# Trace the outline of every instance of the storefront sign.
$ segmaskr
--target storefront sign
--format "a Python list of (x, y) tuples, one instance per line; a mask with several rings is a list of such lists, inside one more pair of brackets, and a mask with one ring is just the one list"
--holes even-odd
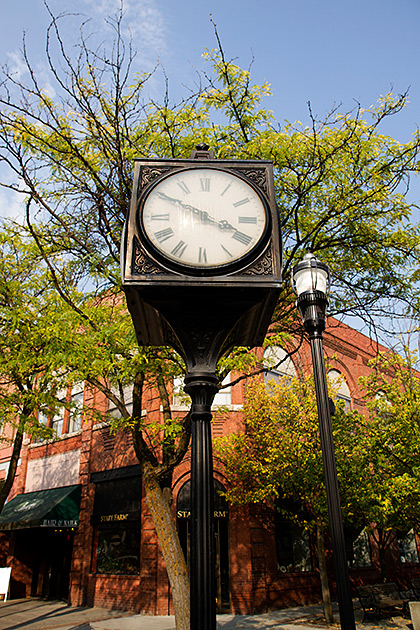
[[(190, 518), (191, 514), (190, 510), (178, 510), (177, 513), (177, 518), (181, 518), (179, 519), (186, 518), (184, 519)], [(214, 518), (228, 518), (228, 510), (215, 510), (214, 513)]]
[(0, 601), (6, 601), (9, 593), (9, 588), (11, 572), (11, 567), (5, 567), (0, 569)]
[(101, 523), (108, 522), (116, 522), (125, 521), (128, 519), (129, 515), (128, 513), (124, 513), (120, 514), (100, 515), (100, 521)]
[(74, 527), (78, 527), (80, 521), (76, 520), (56, 519), (44, 519), (41, 524), (41, 527), (70, 528)]

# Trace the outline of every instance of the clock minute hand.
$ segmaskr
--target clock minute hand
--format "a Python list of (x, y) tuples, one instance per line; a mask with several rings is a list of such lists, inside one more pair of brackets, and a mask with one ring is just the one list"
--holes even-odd
[(160, 191), (156, 191), (158, 192), (156, 193), (160, 198), (173, 203), (183, 205), (181, 201), (178, 199), (173, 198)]
[(226, 220), (221, 220), (219, 221), (209, 215), (207, 211), (201, 210), (189, 204), (187, 204), (178, 199), (169, 196), (159, 191), (158, 193), (159, 197), (174, 204), (179, 206), (183, 209), (191, 213), (195, 216), (202, 222), (206, 224), (210, 224), (217, 225), (220, 230), (229, 230), (234, 232), (240, 235), (242, 233), (240, 231)]

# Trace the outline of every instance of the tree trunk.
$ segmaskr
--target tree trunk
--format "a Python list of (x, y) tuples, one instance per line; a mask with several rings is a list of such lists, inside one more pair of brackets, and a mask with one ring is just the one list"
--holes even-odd
[(190, 593), (188, 573), (185, 558), (179, 540), (174, 518), (170, 509), (170, 505), (158, 483), (153, 472), (153, 468), (149, 463), (144, 463), (143, 468), (146, 497), (146, 503), (151, 513), (168, 574), (175, 611), (176, 630), (190, 630)]
[(378, 549), (380, 578), (381, 582), (386, 582), (388, 578), (387, 573), (386, 554), (391, 545), (394, 541), (396, 537), (396, 533), (394, 531), (390, 531), (386, 532), (382, 529), (377, 529), (377, 536), (374, 535), (374, 539), (377, 544)]
[(325, 554), (324, 533), (323, 527), (321, 523), (317, 521), (316, 526), (316, 542), (321, 585), (323, 604), (325, 619), (327, 623), (333, 623), (334, 620), (333, 615), (330, 591), (328, 582), (328, 578)]

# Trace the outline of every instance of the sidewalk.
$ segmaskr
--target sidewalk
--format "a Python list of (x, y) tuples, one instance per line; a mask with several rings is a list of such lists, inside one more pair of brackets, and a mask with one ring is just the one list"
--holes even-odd
[[(10, 600), (4, 603), (0, 601), (0, 630), (175, 630), (174, 616), (155, 617), (98, 608), (76, 608), (59, 601), (47, 601), (35, 598), (31, 599)], [(260, 615), (246, 616), (220, 615), (217, 619), (219, 630), (263, 630), (267, 629), (288, 630), (326, 630), (327, 626), (322, 623), (322, 606), (306, 606), (286, 609)], [(410, 621), (397, 617), (391, 620), (360, 623), (361, 613), (356, 609), (357, 630), (406, 630), (410, 628)], [(337, 623), (332, 628), (340, 628)]]

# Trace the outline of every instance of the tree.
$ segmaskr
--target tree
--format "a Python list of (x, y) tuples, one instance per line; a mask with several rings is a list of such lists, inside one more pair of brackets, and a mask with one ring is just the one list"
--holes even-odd
[(14, 481), (24, 435), (44, 438), (53, 436), (53, 432), (38, 421), (39, 412), (52, 413), (58, 410), (62, 403), (57, 397), (58, 391), (69, 382), (68, 372), (63, 370), (57, 371), (56, 355), (57, 347), (57, 321), (61, 300), (57, 295), (47, 269), (41, 264), (33, 242), (21, 237), (8, 223), (3, 223), (0, 229), (0, 394), (1, 442), (11, 444), (12, 452), (6, 479), (0, 490), (0, 512), (3, 507)]
[[(215, 448), (225, 467), (230, 486), (226, 493), (228, 500), (234, 504), (263, 503), (283, 512), (287, 518), (295, 522), (302, 530), (315, 531), (318, 561), (326, 621), (330, 623), (333, 619), (325, 558), (324, 534), (328, 521), (328, 515), (325, 490), (314, 385), (311, 381), (285, 378), (276, 383), (272, 381), (267, 384), (257, 379), (247, 385), (244, 407), (245, 431), (217, 439)], [(301, 508), (296, 511), (296, 504)]]
[[(346, 412), (342, 403), (338, 403), (332, 422), (344, 525), (367, 530), (374, 538), (378, 547), (381, 577), (386, 578), (385, 554), (395, 540), (397, 530), (417, 528), (420, 521), (419, 503), (420, 497), (418, 415), (420, 380), (406, 360), (392, 353), (389, 358), (381, 355), (374, 362), (372, 375), (364, 380), (373, 413), (366, 417), (356, 412)], [(244, 407), (245, 431), (217, 440), (216, 449), (226, 468), (226, 474), (231, 484), (226, 494), (233, 504), (264, 503), (281, 509), (302, 528), (315, 529), (324, 602), (328, 603), (326, 568), (323, 558), (323, 533), (328, 524), (326, 493), (323, 480), (322, 461), (314, 386), (311, 379), (302, 380), (288, 377), (267, 385), (257, 380), (248, 385)], [(304, 510), (295, 511), (296, 504), (304, 506)], [(379, 401), (375, 396), (379, 391), (383, 394)], [(326, 618), (330, 614), (326, 605)], [(391, 365), (393, 374), (389, 376)]]
[[(269, 159), (274, 162), (278, 203), (284, 242), (284, 272), (286, 288), (293, 265), (306, 248), (320, 255), (333, 269), (333, 313), (356, 313), (371, 322), (373, 315), (389, 316), (389, 300), (398, 300), (409, 307), (417, 307), (417, 296), (413, 288), (418, 260), (419, 225), (411, 225), (413, 207), (405, 197), (411, 174), (416, 173), (420, 140), (418, 130), (409, 142), (402, 144), (380, 133), (380, 124), (405, 106), (407, 95), (381, 97), (378, 106), (346, 113), (332, 110), (325, 120), (318, 120), (309, 109), (312, 127), (306, 127), (298, 123), (281, 126), (261, 104), (270, 94), (269, 84), (253, 85), (250, 74), (226, 59), (216, 32), (219, 49), (205, 54), (211, 69), (195, 92), (189, 92), (185, 100), (171, 106), (167, 91), (160, 103), (147, 98), (147, 83), (152, 74), (134, 74), (133, 67), (135, 56), (130, 44), (122, 39), (122, 11), (114, 19), (115, 39), (109, 50), (91, 49), (87, 24), (82, 25), (76, 55), (68, 53), (59, 29), (59, 20), (52, 15), (47, 34), (46, 54), (54, 98), (47, 93), (30, 62), (24, 42), (23, 55), (27, 70), (26, 80), (20, 79), (5, 67), (1, 93), (0, 156), (16, 176), (9, 186), (27, 196), (27, 216), (48, 255), (57, 250), (65, 251), (88, 277), (117, 286), (120, 282), (118, 268), (120, 237), (131, 193), (133, 158), (138, 157), (187, 157), (198, 141), (206, 141), (220, 158)], [(291, 291), (284, 291), (277, 320), (289, 331)]]
[(371, 375), (360, 380), (366, 391), (367, 406), (370, 411), (369, 426), (370, 474), (366, 476), (364, 486), (370, 484), (360, 498), (365, 514), (375, 526), (373, 533), (380, 552), (381, 568), (382, 574), (386, 576), (386, 567), (384, 561), (385, 552), (395, 540), (397, 529), (418, 529), (420, 521), (420, 376), (416, 368), (416, 354), (403, 344), (401, 354), (394, 351), (379, 354), (370, 364), (372, 371)]
[[(134, 73), (134, 51), (122, 35), (122, 10), (113, 21), (116, 36), (108, 49), (90, 47), (89, 24), (82, 24), (75, 54), (70, 51), (60, 33), (59, 19), (53, 16), (47, 32), (46, 57), (54, 97), (45, 87), (32, 64), (24, 41), (22, 54), (28, 73), (19, 79), (5, 66), (0, 97), (0, 159), (13, 175), (4, 178), (3, 184), (25, 196), (27, 229), (34, 239), (62, 299), (79, 316), (79, 325), (94, 333), (93, 316), (89, 309), (98, 292), (120, 290), (119, 253), (121, 234), (131, 192), (133, 158), (138, 157), (189, 157), (190, 150), (200, 141), (207, 141), (218, 157), (272, 159), (275, 167), (278, 200), (285, 243), (284, 268), (285, 288), (278, 306), (276, 324), (279, 332), (296, 330), (297, 323), (288, 282), (293, 265), (307, 247), (321, 255), (333, 268), (335, 287), (334, 311), (358, 313), (370, 321), (371, 313), (384, 315), (383, 301), (396, 299), (413, 308), (417, 307), (413, 270), (418, 262), (419, 226), (410, 224), (411, 208), (401, 191), (418, 163), (419, 136), (403, 145), (379, 133), (381, 120), (399, 112), (407, 98), (386, 96), (377, 107), (343, 114), (334, 111), (322, 122), (311, 115), (312, 128), (287, 124), (281, 129), (261, 101), (270, 94), (269, 85), (253, 85), (250, 74), (226, 59), (219, 40), (218, 50), (206, 53), (212, 74), (202, 77), (199, 87), (178, 104), (171, 104), (166, 90), (160, 103), (146, 96), (150, 73)], [(163, 512), (170, 517), (168, 500), (171, 472), (189, 438), (189, 423), (185, 420), (178, 435), (174, 436), (165, 382), (166, 368), (152, 351), (155, 380), (161, 394), (171, 453), (177, 452), (162, 469), (162, 452), (154, 459), (141, 424), (131, 417), (145, 475), (150, 481), (149, 502), (156, 501), (155, 526)], [(140, 411), (144, 369), (137, 364), (139, 373), (132, 372), (134, 408)], [(67, 287), (66, 274), (78, 279), (78, 288), (86, 294), (81, 301)], [(115, 393), (107, 387), (103, 392), (115, 403)], [(116, 380), (124, 383), (124, 367), (120, 375)], [(116, 346), (110, 342), (110, 354)]]
[[(189, 628), (189, 587), (186, 563), (176, 530), (176, 525), (171, 512), (173, 470), (182, 460), (188, 448), (191, 429), (190, 415), (172, 418), (168, 391), (176, 375), (180, 374), (183, 366), (179, 358), (167, 348), (138, 348), (131, 319), (119, 292), (109, 290), (95, 297), (74, 291), (72, 295), (72, 307), (64, 302), (62, 310), (62, 325), (57, 342), (56, 362), (64, 366), (75, 381), (84, 381), (102, 393), (118, 411), (120, 417), (111, 422), (112, 430), (116, 431), (122, 428), (132, 433), (135, 452), (141, 465), (147, 505), (152, 515), (170, 581), (176, 616), (177, 628)], [(143, 397), (152, 387), (159, 392), (163, 411), (163, 422), (155, 422), (143, 417)]]
[[(170, 509), (171, 472), (184, 456), (189, 444), (190, 416), (172, 419), (167, 386), (180, 371), (179, 359), (166, 349), (138, 349), (131, 320), (121, 298), (110, 291), (96, 296), (77, 291), (72, 273), (65, 260), (60, 270), (60, 280), (65, 291), (65, 301), (56, 290), (49, 271), (33, 240), (23, 237), (18, 229), (5, 224), (0, 236), (0, 338), (0, 411), (8, 440), (14, 445), (6, 481), (0, 491), (1, 508), (7, 498), (14, 479), (24, 435), (53, 439), (54, 431), (38, 421), (39, 415), (50, 416), (70, 404), (59, 399), (59, 392), (71, 382), (84, 382), (101, 391), (119, 411), (121, 419), (114, 422), (114, 431), (122, 426), (132, 432), (135, 452), (142, 465), (147, 504), (152, 514), (171, 582), (179, 627), (189, 628), (189, 590), (187, 568)], [(146, 420), (142, 417), (142, 390), (151, 387), (159, 389), (164, 408), (164, 425)], [(129, 410), (130, 401), (126, 397), (127, 386), (133, 387), (133, 411)]]

